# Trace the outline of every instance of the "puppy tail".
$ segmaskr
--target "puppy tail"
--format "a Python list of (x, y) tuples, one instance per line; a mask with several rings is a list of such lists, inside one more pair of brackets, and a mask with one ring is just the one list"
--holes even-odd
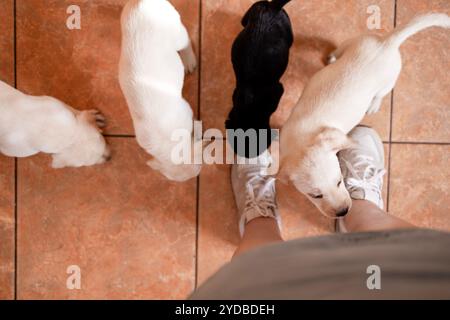
[(291, 1), (292, 0), (272, 0), (271, 2), (272, 6), (273, 6), (279, 10), (281, 10), (287, 3)]
[(386, 43), (390, 46), (400, 47), (402, 43), (408, 39), (411, 36), (425, 29), (436, 26), (444, 28), (450, 28), (450, 17), (446, 14), (433, 13), (429, 13), (424, 15), (418, 16), (408, 23), (405, 27), (394, 30), (386, 39)]

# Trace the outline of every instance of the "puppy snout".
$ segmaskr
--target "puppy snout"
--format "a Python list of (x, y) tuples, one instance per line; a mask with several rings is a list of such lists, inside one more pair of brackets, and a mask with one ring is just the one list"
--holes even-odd
[(345, 207), (347, 208), (344, 208), (338, 211), (336, 214), (337, 217), (341, 217), (345, 216), (348, 212), (349, 211), (349, 207)]

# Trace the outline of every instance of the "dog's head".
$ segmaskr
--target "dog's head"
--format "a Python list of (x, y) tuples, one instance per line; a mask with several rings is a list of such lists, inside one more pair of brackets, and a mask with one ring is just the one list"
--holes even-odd
[(351, 206), (351, 199), (348, 192), (345, 187), (337, 155), (340, 150), (348, 148), (352, 146), (352, 142), (345, 133), (337, 129), (331, 128), (325, 128), (311, 139), (311, 143), (301, 150), (294, 150), (287, 155), (281, 158), (280, 165), (279, 179), (286, 182), (292, 182), (296, 189), (308, 197), (319, 210), (326, 216), (332, 218), (343, 216), (348, 212)]
[(89, 166), (103, 163), (110, 159), (110, 150), (103, 136), (99, 130), (91, 121), (86, 118), (84, 112), (82, 115), (77, 117), (77, 127), (73, 142), (59, 152), (52, 155), (52, 168), (74, 167)]
[(241, 22), (244, 27), (249, 23), (260, 21), (265, 18), (272, 19), (274, 15), (281, 14), (286, 15), (286, 12), (282, 9), (285, 4), (291, 0), (276, 0), (268, 1), (262, 0), (264, 1), (259, 1), (253, 4), (246, 13), (243, 18)]

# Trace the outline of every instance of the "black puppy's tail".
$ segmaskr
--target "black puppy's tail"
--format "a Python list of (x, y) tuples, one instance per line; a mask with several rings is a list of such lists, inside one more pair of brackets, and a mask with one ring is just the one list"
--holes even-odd
[(292, 0), (272, 0), (270, 4), (279, 10), (281, 10), (287, 3), (291, 1)]

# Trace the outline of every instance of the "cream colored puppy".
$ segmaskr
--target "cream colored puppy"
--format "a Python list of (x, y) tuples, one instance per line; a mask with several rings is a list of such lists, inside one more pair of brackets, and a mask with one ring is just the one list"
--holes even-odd
[[(126, 98), (133, 121), (138, 144), (155, 158), (147, 162), (153, 169), (158, 170), (170, 180), (181, 181), (187, 180), (198, 175), (200, 171), (199, 165), (173, 163), (172, 152), (179, 142), (172, 140), (172, 136), (176, 130), (183, 130), (192, 136), (193, 126), (193, 112), (187, 101), (182, 97), (185, 70), (192, 73), (196, 66), (196, 58), (191, 46), (188, 34), (175, 8), (167, 0), (131, 0), (126, 5), (123, 11), (121, 20), (122, 28), (122, 51), (119, 69), (119, 77), (122, 90)], [(186, 147), (193, 151), (191, 136)]]
[(104, 126), (104, 118), (97, 110), (81, 111), (75, 110), (55, 98), (44, 96), (34, 96), (26, 95), (5, 83), (0, 81), (0, 153), (13, 157), (26, 157), (42, 152), (52, 154), (53, 160), (51, 166), (55, 168), (88, 166), (103, 163), (109, 158), (110, 153), (98, 126)]
[(332, 218), (345, 215), (351, 207), (351, 199), (344, 185), (336, 152), (352, 146), (346, 134), (360, 123), (366, 113), (373, 113), (379, 110), (382, 100), (393, 88), (401, 70), (401, 59), (399, 47), (406, 39), (421, 30), (434, 26), (450, 28), (450, 18), (444, 14), (428, 14), (414, 19), (405, 27), (397, 29), (387, 37), (365, 36), (346, 42), (330, 56), (331, 64), (316, 74), (307, 85), (301, 97), (280, 134), (280, 164), (279, 179), (287, 181), (291, 181), (299, 191), (306, 195), (319, 209), (325, 215)]

